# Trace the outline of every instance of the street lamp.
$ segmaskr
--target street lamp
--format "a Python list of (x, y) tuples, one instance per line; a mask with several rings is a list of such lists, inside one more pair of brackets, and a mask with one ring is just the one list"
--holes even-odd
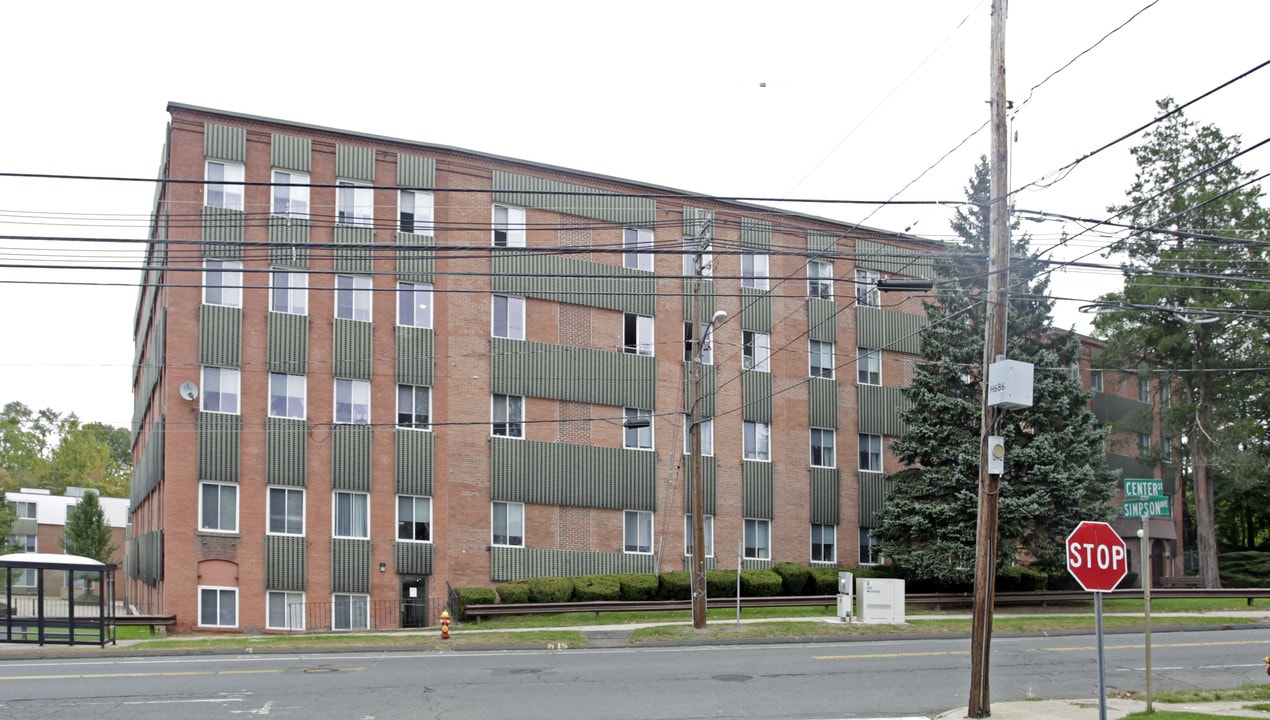
[(706, 626), (707, 592), (705, 558), (704, 517), (704, 466), (701, 444), (701, 428), (702, 418), (701, 405), (703, 379), (702, 356), (703, 347), (709, 342), (713, 326), (726, 320), (728, 316), (727, 311), (717, 310), (708, 323), (703, 323), (699, 332), (694, 333), (692, 340), (691, 367), (692, 377), (689, 396), (689, 411), (690, 465), (692, 534), (691, 577), (693, 627), (700, 630)]

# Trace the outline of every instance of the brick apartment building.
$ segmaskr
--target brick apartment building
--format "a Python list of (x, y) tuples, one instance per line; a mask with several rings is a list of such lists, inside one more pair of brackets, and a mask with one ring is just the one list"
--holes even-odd
[(478, 152), (172, 104), (148, 261), (136, 317), (134, 472), (126, 595), (146, 611), (177, 614), (177, 630), (270, 630), (415, 626), (433, 623), (450, 588), (539, 576), (685, 569), (688, 477), (686, 438), (694, 338), (709, 335), (701, 350), (706, 546), (713, 567), (767, 567), (781, 561), (849, 567), (878, 560), (868, 532), (885, 500), (889, 440), (905, 432), (899, 417), (925, 317), (916, 294), (878, 293), (879, 279), (929, 275), (938, 243), (824, 219)]
[[(28, 553), (60, 554), (64, 552), (61, 545), (69, 510), (77, 504), (86, 492), (97, 491), (78, 487), (68, 487), (63, 495), (53, 495), (49, 489), (27, 488), (4, 493), (4, 500), (15, 509), (16, 517), (9, 541)], [(129, 513), (129, 501), (125, 498), (98, 496), (106, 523), (111, 527), (111, 542), (115, 549), (109, 562), (120, 564), (125, 557), (126, 529)], [(36, 592), (36, 578), (33, 569), (15, 572), (13, 587), (15, 594), (32, 594)], [(46, 585), (46, 595), (64, 592), (64, 585)]]

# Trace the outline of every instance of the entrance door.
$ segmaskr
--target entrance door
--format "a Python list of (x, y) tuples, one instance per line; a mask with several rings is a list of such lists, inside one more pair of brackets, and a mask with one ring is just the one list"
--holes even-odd
[(402, 576), (401, 581), (401, 619), (400, 628), (412, 628), (427, 627), (428, 623), (427, 590), (426, 577), (414, 576)]

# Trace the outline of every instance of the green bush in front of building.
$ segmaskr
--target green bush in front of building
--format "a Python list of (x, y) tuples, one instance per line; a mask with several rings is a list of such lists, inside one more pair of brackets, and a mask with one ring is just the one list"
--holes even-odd
[(601, 576), (580, 576), (571, 578), (573, 586), (572, 599), (579, 602), (598, 601), (615, 601), (621, 599), (621, 581), (615, 576), (603, 575)]
[(1042, 591), (1046, 589), (1049, 578), (1047, 574), (1039, 570), (1024, 566), (1006, 566), (998, 569), (995, 587), (996, 592), (1021, 592)]
[(634, 601), (650, 600), (657, 596), (659, 585), (659, 577), (655, 574), (623, 574), (614, 576), (618, 579), (621, 589), (621, 600)]
[(481, 587), (461, 587), (453, 589), (459, 601), (458, 613), (462, 614), (464, 608), (469, 605), (495, 604), (498, 600), (497, 596), (494, 589)]
[(660, 574), (658, 597), (664, 600), (691, 600), (691, 582), (690, 573), (686, 571), (673, 571)]
[(528, 583), (524, 580), (501, 583), (497, 587), (498, 602), (504, 604), (514, 604), (530, 602), (530, 593)]
[(540, 603), (557, 603), (569, 601), (573, 595), (574, 585), (570, 577), (537, 577), (526, 580), (529, 587), (529, 602)]
[(771, 570), (782, 578), (782, 586), (780, 594), (790, 596), (794, 596), (808, 594), (808, 588), (813, 586), (812, 574), (809, 568), (793, 562), (783, 562), (775, 565)]
[(783, 584), (782, 576), (774, 571), (765, 569), (741, 570), (741, 591), (742, 597), (768, 597), (780, 595)]

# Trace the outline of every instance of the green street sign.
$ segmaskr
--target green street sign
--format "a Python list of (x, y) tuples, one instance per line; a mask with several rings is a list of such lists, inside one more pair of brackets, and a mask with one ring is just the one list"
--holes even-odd
[(1152, 478), (1124, 478), (1123, 483), (1123, 491), (1125, 498), (1157, 498), (1166, 496), (1164, 489), (1164, 480)]
[(1144, 515), (1148, 517), (1171, 517), (1169, 497), (1161, 496), (1141, 498), (1132, 498), (1126, 497), (1123, 503), (1123, 518), (1140, 518)]

